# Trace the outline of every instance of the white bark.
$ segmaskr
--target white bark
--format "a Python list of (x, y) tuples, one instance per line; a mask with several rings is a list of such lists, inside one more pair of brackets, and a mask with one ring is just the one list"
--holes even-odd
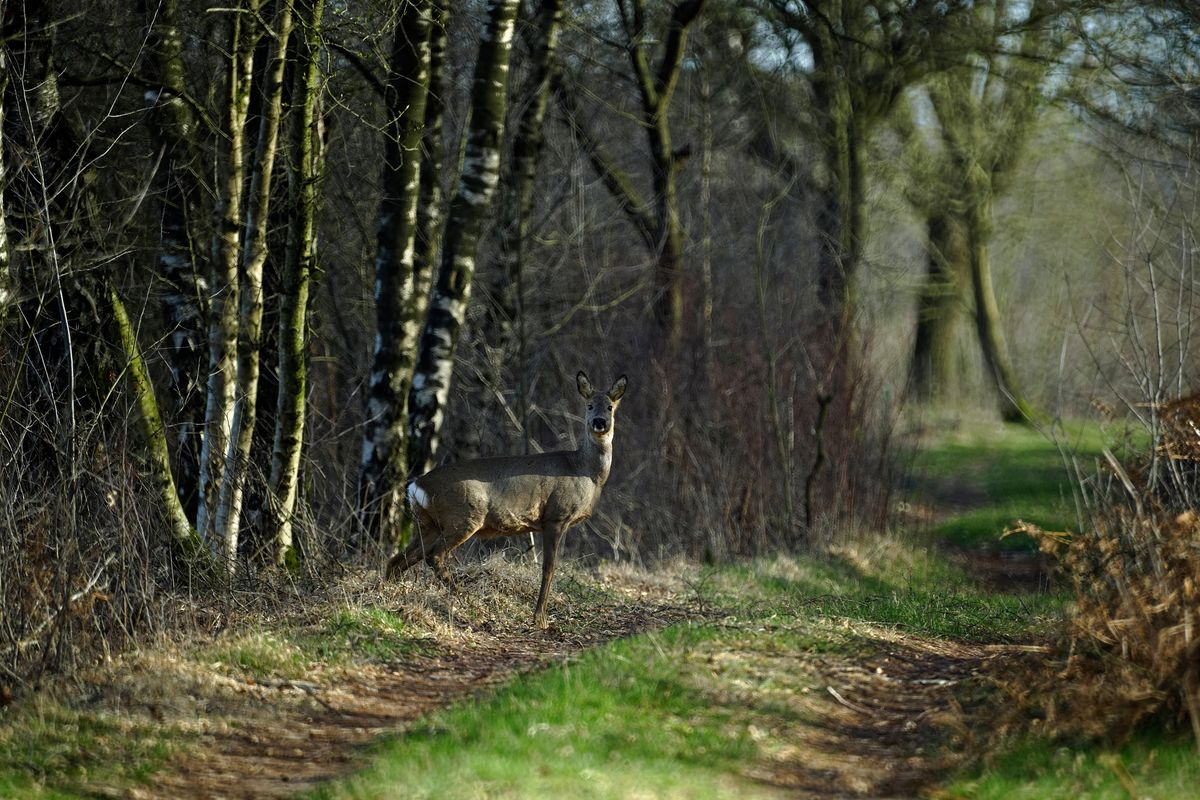
[(257, 15), (264, 0), (244, 0), (239, 11), (230, 12), (230, 53), (226, 131), (227, 150), (219, 166), (221, 175), (218, 187), (217, 222), (213, 240), (211, 318), (209, 329), (209, 370), (205, 415), (205, 430), (200, 459), (199, 502), (197, 513), (197, 530), (213, 552), (220, 555), (224, 541), (210, 530), (225, 469), (227, 448), (232, 428), (236, 382), (236, 354), (239, 323), (239, 276), (238, 271), (244, 173), (244, 131), (250, 97), (254, 52), (258, 34), (252, 18)]
[(263, 271), (267, 253), (267, 236), (271, 181), (277, 151), (282, 105), (283, 81), (293, 16), (293, 0), (283, 0), (277, 16), (274, 49), (264, 92), (265, 100), (254, 158), (246, 216), (242, 256), (245, 282), (241, 298), (241, 328), (239, 335), (234, 411), (225, 454), (224, 480), (221, 486), (215, 519), (216, 533), (223, 541), (224, 555), (231, 569), (235, 562), (239, 538), (241, 509), (256, 417), (263, 309)]

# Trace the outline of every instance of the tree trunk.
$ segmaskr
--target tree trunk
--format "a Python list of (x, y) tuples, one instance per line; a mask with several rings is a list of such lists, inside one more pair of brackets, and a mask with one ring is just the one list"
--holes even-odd
[(414, 0), (406, 4), (395, 29), (387, 89), (387, 115), (383, 193), (378, 220), (376, 261), (376, 290), (377, 330), (368, 391), (368, 405), (359, 478), (359, 505), (361, 532), (372, 542), (391, 536), (401, 519), (403, 486), (406, 475), (406, 407), (414, 366), (414, 354), (425, 299), (417, 294), (414, 270), (422, 133), (428, 92), (432, 1)]
[(663, 45), (663, 54), (656, 69), (652, 70), (645, 53), (646, 42), (650, 39), (646, 25), (645, 0), (630, 0), (631, 10), (621, 6), (631, 38), (629, 53), (642, 101), (642, 124), (646, 132), (651, 159), (652, 184), (655, 201), (655, 261), (653, 316), (661, 333), (664, 352), (668, 358), (676, 356), (682, 343), (684, 328), (683, 290), (684, 268), (683, 235), (678, 209), (676, 179), (680, 158), (673, 146), (670, 126), (669, 107), (681, 70), (689, 29), (703, 9), (704, 0), (683, 0), (674, 5)]
[(192, 257), (192, 245), (188, 227), (189, 212), (197, 193), (194, 114), (186, 103), (178, 0), (165, 0), (152, 6), (141, 0), (149, 27), (147, 38), (147, 71), (160, 86), (145, 93), (148, 109), (147, 120), (152, 140), (160, 153), (160, 163), (155, 176), (155, 192), (160, 199), (158, 248), (156, 254), (157, 272), (165, 284), (162, 299), (162, 312), (169, 339), (163, 351), (170, 374), (176, 448), (176, 485), (189, 519), (196, 516), (200, 453), (204, 414), (204, 394), (200, 384), (204, 363), (204, 310), (201, 303), (204, 287)]
[(501, 139), (504, 127), (510, 54), (518, 4), (517, 0), (488, 0), (488, 23), (482, 38), (472, 87), (472, 113), (465, 153), (463, 173), (449, 210), (438, 275), (421, 339), (410, 399), (408, 465), (410, 475), (426, 471), (436, 449), (444, 418), (452, 374), (454, 353), (469, 299), (481, 227), (498, 181)]
[(444, 158), (443, 124), (446, 92), (445, 67), (450, 11), (449, 0), (435, 1), (433, 5), (429, 52), (428, 89), (426, 97), (424, 128), (421, 141), (420, 175), (416, 217), (415, 251), (412, 270), (413, 293), (414, 301), (423, 309), (429, 298), (438, 257), (443, 217), (442, 167)]
[[(858, 134), (852, 89), (843, 77), (832, 70), (833, 74), (823, 80), (817, 90), (825, 120), (823, 138), (824, 158), (828, 174), (817, 214), (817, 226), (820, 239), (818, 255), (818, 302), (834, 337), (840, 339), (854, 314), (855, 277), (860, 256), (864, 222), (864, 178), (861, 161), (861, 141)], [(827, 65), (823, 71), (831, 72)]]
[(968, 179), (969, 188), (973, 195), (968, 212), (968, 234), (970, 238), (970, 263), (976, 325), (985, 365), (997, 391), (1003, 417), (1007, 422), (1031, 422), (1033, 414), (1020, 389), (1010, 357), (992, 281), (988, 249), (991, 232), (991, 205), (990, 182), (982, 170), (975, 164)]
[(4, 199), (6, 184), (6, 177), (4, 143), (4, 106), (3, 99), (7, 93), (8, 81), (8, 73), (5, 50), (0, 47), (0, 332), (2, 332), (10, 309), (15, 300), (15, 282), (12, 275), (8, 238), (7, 222)]
[(153, 387), (128, 314), (114, 286), (110, 283), (108, 289), (110, 307), (126, 358), (129, 376), (137, 401), (142, 431), (146, 441), (151, 475), (158, 487), (163, 512), (168, 524), (176, 556), (184, 563), (192, 563), (207, 555), (203, 543), (189, 522), (175, 486), (165, 428), (162, 422)]
[(510, 341), (521, 303), (519, 289), (533, 203), (537, 169), (544, 142), (543, 126), (548, 107), (559, 36), (564, 16), (564, 0), (541, 0), (531, 36), (530, 73), (523, 96), (524, 108), (518, 120), (512, 139), (512, 150), (506, 179), (500, 187), (496, 263), (489, 269), (492, 276), (490, 301), (485, 308), (484, 339), (489, 348), (500, 350)]
[(254, 19), (263, 0), (245, 0), (239, 7), (245, 11), (229, 11), (230, 37), (225, 137), (227, 151), (218, 157), (220, 174), (217, 189), (217, 221), (213, 238), (210, 286), (212, 310), (208, 333), (209, 357), (204, 437), (201, 449), (197, 530), (213, 552), (219, 554), (224, 546), (223, 538), (210, 532), (225, 471), (226, 454), (232, 428), (237, 375), (237, 350), (239, 319), (239, 266), (244, 160), (245, 128), (250, 97), (255, 46), (258, 35)]
[(252, 167), (242, 246), (243, 282), (240, 300), (240, 328), (237, 345), (236, 389), (232, 422), (225, 457), (224, 480), (221, 486), (215, 519), (216, 533), (223, 541), (224, 554), (230, 569), (235, 564), (239, 538), (241, 509), (254, 432), (260, 365), (263, 307), (263, 269), (267, 255), (267, 240), (271, 182), (280, 126), (285, 65), (292, 24), (293, 0), (283, 0), (276, 19), (274, 49), (264, 88), (264, 105)]
[(962, 314), (968, 303), (966, 292), (970, 258), (970, 248), (964, 223), (960, 216), (938, 211), (930, 215), (927, 221), (927, 273), (919, 294), (915, 342), (910, 370), (910, 389), (915, 399), (924, 402), (944, 403), (956, 399), (960, 389), (960, 360), (959, 331)]
[(316, 253), (316, 216), (321, 195), (320, 186), (324, 170), (324, 156), (319, 128), (319, 98), (321, 87), (319, 60), (321, 49), (320, 29), (325, 0), (301, 0), (300, 66), (297, 71), (294, 101), (300, 116), (293, 121), (289, 197), (290, 220), (280, 306), (276, 416), (269, 489), (268, 511), (273, 539), (273, 554), (276, 565), (294, 564), (293, 530), (305, 423), (307, 383), (307, 312)]

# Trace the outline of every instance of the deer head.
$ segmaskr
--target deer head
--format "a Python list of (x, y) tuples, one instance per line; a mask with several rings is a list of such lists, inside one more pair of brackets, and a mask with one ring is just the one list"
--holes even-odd
[(615, 413), (627, 385), (626, 375), (621, 375), (614, 383), (608, 392), (600, 392), (595, 389), (584, 372), (580, 371), (576, 376), (578, 392), (588, 402), (585, 417), (585, 431), (598, 443), (611, 443), (615, 421)]

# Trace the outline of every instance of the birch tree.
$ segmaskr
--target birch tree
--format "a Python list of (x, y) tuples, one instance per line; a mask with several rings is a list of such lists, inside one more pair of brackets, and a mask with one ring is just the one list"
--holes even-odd
[(518, 0), (489, 0), (486, 26), (482, 34), (472, 87), (470, 125), (466, 142), (463, 172), (448, 212), (437, 280), (433, 289), (418, 352), (409, 405), (408, 473), (416, 475), (426, 470), (434, 454), (444, 420), (453, 367), (454, 353), (467, 309), (482, 225), (498, 182), (501, 144), (505, 119), (510, 58)]
[(210, 531), (225, 470), (227, 450), (230, 440), (237, 383), (237, 348), (239, 324), (239, 264), (242, 217), (242, 196), (245, 173), (245, 130), (252, 83), (254, 53), (259, 33), (256, 22), (263, 0), (241, 0), (236, 8), (228, 11), (229, 39), (223, 134), (217, 156), (216, 222), (212, 245), (210, 285), (209, 357), (203, 442), (201, 446), (197, 530), (214, 553), (220, 553), (224, 546), (223, 537)]
[(116, 289), (110, 282), (107, 288), (110, 309), (126, 359), (126, 369), (135, 395), (142, 434), (146, 441), (150, 473), (157, 486), (162, 509), (166, 518), (176, 556), (186, 563), (203, 563), (207, 553), (202, 542), (188, 520), (175, 485), (165, 430), (152, 383), (128, 313)]
[(322, 80), (319, 62), (324, 0), (300, 0), (299, 60), (292, 101), (299, 114), (293, 122), (288, 178), (290, 218), (280, 303), (277, 398), (275, 428), (269, 483), (274, 562), (286, 566), (294, 560), (293, 533), (305, 425), (308, 378), (306, 356), (308, 331), (307, 316), (317, 248), (316, 217), (320, 200), (324, 161), (319, 115)]
[(543, 126), (550, 100), (552, 77), (557, 70), (556, 54), (564, 16), (564, 0), (542, 0), (530, 25), (530, 46), (529, 73), (520, 96), (523, 106), (512, 135), (511, 153), (499, 191), (495, 263), (490, 266), (490, 296), (485, 307), (484, 336), (487, 347), (501, 350), (510, 339), (519, 311), (524, 260), (534, 198), (537, 168), (545, 140)]
[(383, 193), (378, 216), (375, 267), (376, 336), (369, 382), (367, 415), (359, 474), (359, 503), (361, 528), (370, 540), (396, 530), (402, 508), (400, 496), (406, 474), (405, 426), (407, 401), (414, 367), (414, 357), (424, 300), (417, 294), (414, 267), (422, 135), (429, 78), (431, 17), (433, 8), (432, 0), (408, 0), (396, 22), (386, 92), (385, 156), (382, 177)]
[(440, 249), (443, 218), (443, 169), (445, 144), (443, 135), (446, 95), (446, 60), (451, 10), (449, 0), (434, 1), (430, 36), (428, 82), (421, 147), (419, 187), (416, 216), (415, 252), (413, 263), (413, 295), (415, 301), (423, 306), (428, 300)]
[(240, 294), (240, 328), (237, 343), (236, 389), (229, 438), (226, 445), (224, 476), (215, 517), (216, 533), (223, 540), (224, 554), (232, 568), (237, 551), (247, 467), (249, 463), (256, 415), (264, 302), (263, 291), (263, 270), (267, 255), (267, 239), (273, 169), (278, 147), (285, 68), (293, 17), (293, 0), (282, 0), (276, 18), (273, 47), (264, 90), (264, 104), (250, 178), (242, 246), (242, 277), (244, 281)]

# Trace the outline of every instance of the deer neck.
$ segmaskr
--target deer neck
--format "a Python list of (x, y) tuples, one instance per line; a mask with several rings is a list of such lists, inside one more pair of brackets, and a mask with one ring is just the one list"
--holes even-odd
[(598, 485), (603, 485), (607, 479), (611, 468), (612, 458), (612, 435), (605, 437), (599, 441), (588, 432), (585, 433), (576, 455), (581, 468), (589, 475), (593, 477)]

